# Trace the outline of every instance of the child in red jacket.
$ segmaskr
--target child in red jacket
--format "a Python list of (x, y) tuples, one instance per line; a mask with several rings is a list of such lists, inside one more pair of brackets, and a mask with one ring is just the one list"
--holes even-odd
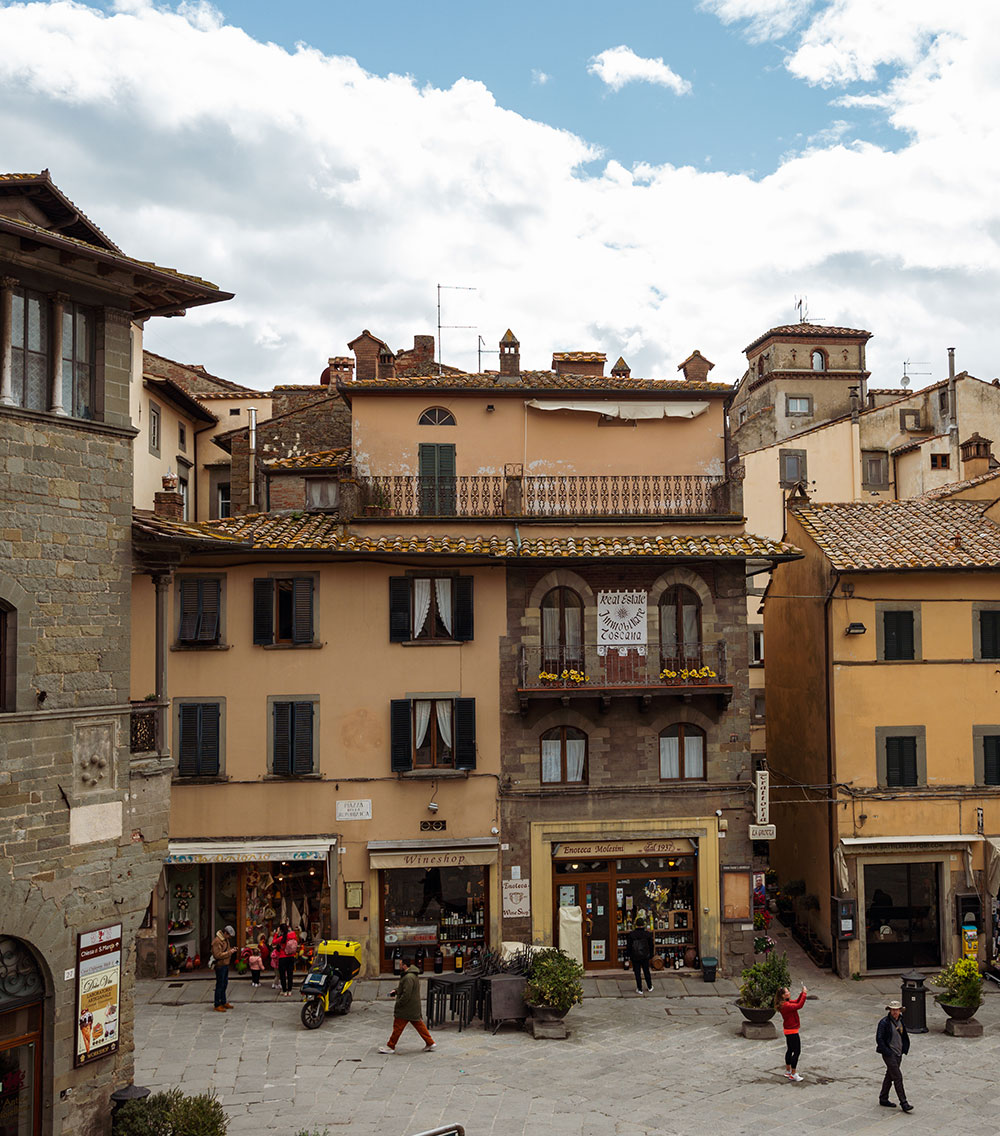
[(789, 987), (784, 988), (776, 995), (775, 1004), (782, 1017), (786, 1044), (785, 1062), (786, 1066), (786, 1077), (792, 1081), (801, 1081), (802, 1077), (797, 1072), (797, 1063), (801, 1051), (799, 1010), (803, 1007), (807, 994), (807, 989), (803, 984), (799, 997), (792, 1001)]

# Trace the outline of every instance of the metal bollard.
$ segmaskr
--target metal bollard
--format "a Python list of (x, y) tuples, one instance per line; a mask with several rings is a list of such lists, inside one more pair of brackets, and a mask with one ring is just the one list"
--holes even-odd
[(901, 1000), (903, 1008), (903, 1021), (908, 1032), (916, 1034), (929, 1032), (926, 1023), (926, 999), (927, 991), (924, 985), (924, 976), (918, 972), (912, 970), (910, 973), (902, 975)]

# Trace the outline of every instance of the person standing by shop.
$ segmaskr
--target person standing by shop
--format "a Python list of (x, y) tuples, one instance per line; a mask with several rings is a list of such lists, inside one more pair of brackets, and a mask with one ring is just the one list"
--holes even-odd
[(223, 1012), (233, 1007), (227, 1000), (227, 991), (229, 966), (234, 950), (232, 943), (235, 936), (235, 930), (228, 925), (223, 929), (218, 930), (211, 946), (211, 951), (214, 962), (215, 975), (216, 981), (214, 999), (214, 1011)]
[(288, 997), (293, 995), (293, 982), (295, 961), (299, 947), (298, 939), (294, 929), (289, 929), (286, 924), (281, 924), (279, 930), (282, 936), (278, 967), (282, 996)]
[(420, 995), (419, 972), (412, 955), (408, 954), (403, 957), (404, 972), (395, 991), (391, 992), (395, 997), (393, 1030), (388, 1042), (379, 1048), (379, 1052), (385, 1054), (395, 1053), (398, 1040), (407, 1023), (411, 1024), (425, 1042), (424, 1051), (432, 1051), (436, 1049), (436, 1044), (422, 1019)]
[(785, 1058), (786, 1076), (790, 1081), (800, 1082), (803, 1078), (797, 1073), (797, 1065), (801, 1050), (799, 1010), (803, 1008), (807, 995), (807, 988), (802, 984), (800, 995), (793, 1001), (789, 987), (782, 988), (775, 997), (775, 1005), (782, 1017), (786, 1047)]
[[(627, 948), (636, 983), (637, 992), (641, 994), (652, 991), (650, 964), (655, 948), (653, 935), (646, 927), (644, 918), (636, 917), (634, 929), (626, 934)], [(643, 977), (645, 981), (645, 992), (643, 986)]]
[(259, 946), (251, 946), (248, 961), (252, 986), (257, 987), (260, 985), (260, 975), (263, 968), (263, 961)]
[(882, 1056), (886, 1069), (879, 1097), (879, 1104), (884, 1107), (896, 1107), (895, 1103), (888, 1099), (890, 1088), (895, 1086), (900, 1108), (905, 1112), (913, 1111), (913, 1107), (907, 1100), (901, 1073), (901, 1059), (909, 1051), (909, 1038), (902, 1016), (902, 1006), (898, 1000), (891, 1000), (886, 1005), (887, 1015), (879, 1021), (876, 1034), (877, 1051)]

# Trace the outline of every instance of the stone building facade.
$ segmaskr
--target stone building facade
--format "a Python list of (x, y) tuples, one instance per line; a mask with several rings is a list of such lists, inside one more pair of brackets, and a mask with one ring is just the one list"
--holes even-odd
[[(5, 1078), (5, 1115), (19, 1134), (96, 1134), (110, 1131), (109, 1095), (132, 1079), (134, 941), (159, 873), (167, 832), (171, 768), (152, 738), (141, 756), (133, 754), (129, 693), (132, 455), (129, 392), (144, 317), (228, 297), (209, 284), (127, 258), (60, 193), (45, 173), (0, 177), (0, 1058)], [(79, 937), (101, 933), (112, 943), (119, 939), (120, 981), (114, 1000), (88, 1002), (78, 955)]]

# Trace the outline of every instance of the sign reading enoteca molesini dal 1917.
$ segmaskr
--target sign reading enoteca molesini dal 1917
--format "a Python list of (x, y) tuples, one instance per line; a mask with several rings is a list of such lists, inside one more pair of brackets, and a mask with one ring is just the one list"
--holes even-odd
[(639, 654), (644, 654), (647, 641), (647, 593), (643, 591), (609, 591), (598, 593), (597, 611), (598, 617), (598, 655), (605, 655), (608, 648), (617, 648), (622, 655), (627, 648), (636, 648)]

